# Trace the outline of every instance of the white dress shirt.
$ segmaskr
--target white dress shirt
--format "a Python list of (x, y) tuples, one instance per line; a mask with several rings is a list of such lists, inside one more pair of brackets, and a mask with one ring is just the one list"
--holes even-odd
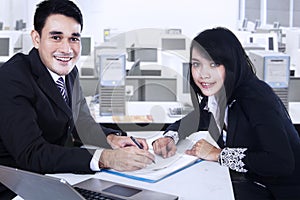
[[(103, 150), (105, 149), (102, 148), (100, 148), (96, 150), (90, 162), (90, 169), (93, 171), (98, 171), (100, 170), (99, 165), (100, 156), (101, 156)], [(48, 69), (49, 72), (55, 83), (60, 77), (62, 77), (63, 79), (65, 83), (65, 76), (61, 76), (60, 76)]]

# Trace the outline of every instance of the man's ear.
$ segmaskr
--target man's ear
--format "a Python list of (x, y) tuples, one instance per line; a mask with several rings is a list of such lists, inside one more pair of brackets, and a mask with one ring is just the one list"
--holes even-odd
[(36, 49), (38, 49), (40, 44), (40, 36), (38, 32), (36, 30), (32, 30), (31, 32), (31, 36), (33, 44)]

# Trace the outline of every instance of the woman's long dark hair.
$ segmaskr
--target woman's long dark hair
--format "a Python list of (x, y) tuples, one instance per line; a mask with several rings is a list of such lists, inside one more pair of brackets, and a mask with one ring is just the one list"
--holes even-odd
[[(249, 79), (255, 75), (255, 71), (253, 65), (244, 50), (241, 44), (235, 35), (229, 30), (225, 28), (221, 27), (216, 27), (218, 28), (209, 29), (202, 32), (193, 39), (191, 44), (190, 51), (190, 62), (192, 58), (192, 49), (197, 48), (204, 57), (210, 59), (215, 63), (224, 65), (225, 69), (224, 92), (218, 95), (223, 95), (223, 98), (219, 97), (225, 100), (226, 105), (232, 101), (234, 97), (234, 92), (245, 80)], [(198, 95), (204, 97), (204, 95), (195, 83), (192, 77), (191, 68), (192, 66), (190, 65), (189, 79), (191, 88), (191, 96), (193, 103), (194, 107), (199, 102)]]

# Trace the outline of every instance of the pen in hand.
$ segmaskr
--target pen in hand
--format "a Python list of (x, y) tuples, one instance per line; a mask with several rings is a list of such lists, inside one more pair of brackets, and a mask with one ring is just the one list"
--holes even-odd
[[(131, 140), (137, 145), (139, 149), (143, 149), (143, 146), (132, 136), (130, 136)], [(154, 159), (152, 162), (155, 164), (155, 163)]]
[(130, 136), (131, 140), (137, 145), (139, 149), (143, 149), (143, 146), (132, 136)]

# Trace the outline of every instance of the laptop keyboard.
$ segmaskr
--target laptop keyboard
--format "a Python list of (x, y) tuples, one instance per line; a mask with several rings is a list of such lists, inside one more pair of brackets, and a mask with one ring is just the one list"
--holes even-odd
[(85, 199), (90, 200), (124, 200), (126, 199), (122, 199), (117, 197), (108, 196), (108, 195), (93, 191), (77, 187), (74, 187), (75, 190), (82, 195)]

